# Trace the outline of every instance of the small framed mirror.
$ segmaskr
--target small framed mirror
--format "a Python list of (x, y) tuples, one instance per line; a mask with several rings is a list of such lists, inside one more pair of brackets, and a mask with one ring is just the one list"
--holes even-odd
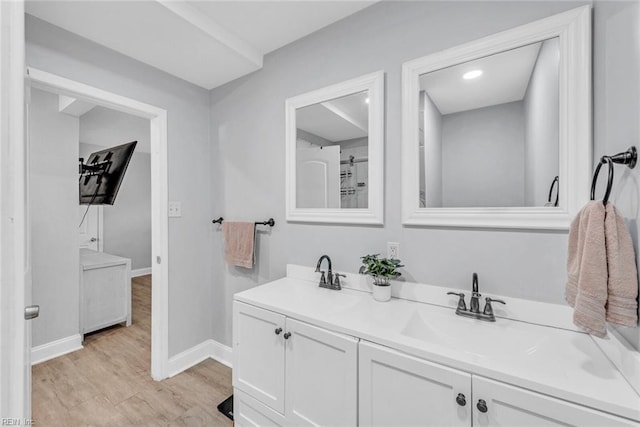
[(375, 224), (383, 224), (383, 148), (384, 106), (383, 95), (384, 73), (380, 71), (294, 97), (286, 100), (286, 173), (287, 221)]
[(403, 127), (402, 160), (403, 224), (410, 225), (567, 229), (573, 217), (588, 199), (591, 165), (591, 69), (590, 6), (585, 6), (525, 25), (403, 64)]

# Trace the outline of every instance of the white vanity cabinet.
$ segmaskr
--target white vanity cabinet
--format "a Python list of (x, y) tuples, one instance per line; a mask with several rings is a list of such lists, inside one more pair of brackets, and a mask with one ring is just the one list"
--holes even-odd
[[(491, 427), (496, 426), (559, 426), (601, 427), (634, 426), (639, 427), (638, 423), (538, 393), (474, 375), (473, 380), (473, 426)], [(477, 407), (480, 398), (486, 403), (486, 412), (479, 411)]]
[[(422, 360), (373, 343), (361, 341), (359, 351), (359, 407), (360, 425), (365, 426), (471, 426), (471, 375), (467, 373)], [(456, 399), (464, 402), (464, 407), (456, 403)]]
[(127, 327), (131, 325), (131, 260), (102, 252), (98, 252), (82, 247), (80, 254), (79, 274), (80, 282), (79, 292), (80, 310), (80, 333), (83, 335), (124, 321)]
[[(467, 373), (422, 360), (369, 342), (361, 341), (359, 348), (359, 414), (360, 426), (471, 426), (471, 375)], [(465, 405), (457, 404), (456, 399), (460, 400)]]
[(638, 426), (637, 423), (541, 394), (464, 372), (418, 358), (372, 343), (361, 341), (359, 348), (359, 417), (361, 426), (391, 426), (395, 425), (418, 426), (545, 426)]
[[(289, 318), (283, 315), (242, 303), (234, 302), (233, 352), (235, 356), (233, 374), (234, 388), (242, 394), (235, 412), (237, 425), (334, 425), (357, 426), (357, 366), (358, 340), (349, 336), (336, 333)], [(260, 417), (262, 422), (253, 421)]]

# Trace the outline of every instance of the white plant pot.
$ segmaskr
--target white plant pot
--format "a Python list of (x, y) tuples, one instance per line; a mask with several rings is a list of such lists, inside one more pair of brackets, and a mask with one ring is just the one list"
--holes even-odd
[(381, 302), (385, 302), (390, 300), (391, 298), (391, 286), (389, 285), (385, 286), (381, 286), (373, 284), (372, 287), (374, 300)]

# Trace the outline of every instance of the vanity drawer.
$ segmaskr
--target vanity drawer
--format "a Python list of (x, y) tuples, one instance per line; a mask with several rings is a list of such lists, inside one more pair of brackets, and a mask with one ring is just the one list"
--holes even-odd
[(234, 390), (234, 422), (236, 427), (251, 427), (286, 426), (285, 418), (280, 414), (236, 388)]

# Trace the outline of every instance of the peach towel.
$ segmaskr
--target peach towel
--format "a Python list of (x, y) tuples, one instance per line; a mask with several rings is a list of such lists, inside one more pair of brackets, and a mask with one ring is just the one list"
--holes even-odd
[(253, 268), (254, 260), (255, 224), (252, 222), (232, 222), (224, 221), (222, 227), (225, 243), (225, 260), (228, 264), (248, 268)]
[(610, 202), (605, 207), (601, 201), (590, 201), (580, 212), (571, 224), (569, 235), (568, 260), (568, 280), (566, 288), (566, 300), (574, 309), (573, 319), (575, 324), (596, 337), (603, 337), (607, 335), (606, 321), (628, 326), (635, 326), (637, 322), (637, 303), (638, 283), (634, 252), (629, 234), (622, 219)]
[(630, 234), (622, 218), (612, 204), (608, 203), (606, 207), (605, 224), (605, 232), (608, 270), (608, 296), (606, 310), (606, 321), (623, 326), (636, 326), (638, 321), (637, 312), (638, 306), (637, 302), (638, 292), (638, 276), (636, 264), (636, 258)]

